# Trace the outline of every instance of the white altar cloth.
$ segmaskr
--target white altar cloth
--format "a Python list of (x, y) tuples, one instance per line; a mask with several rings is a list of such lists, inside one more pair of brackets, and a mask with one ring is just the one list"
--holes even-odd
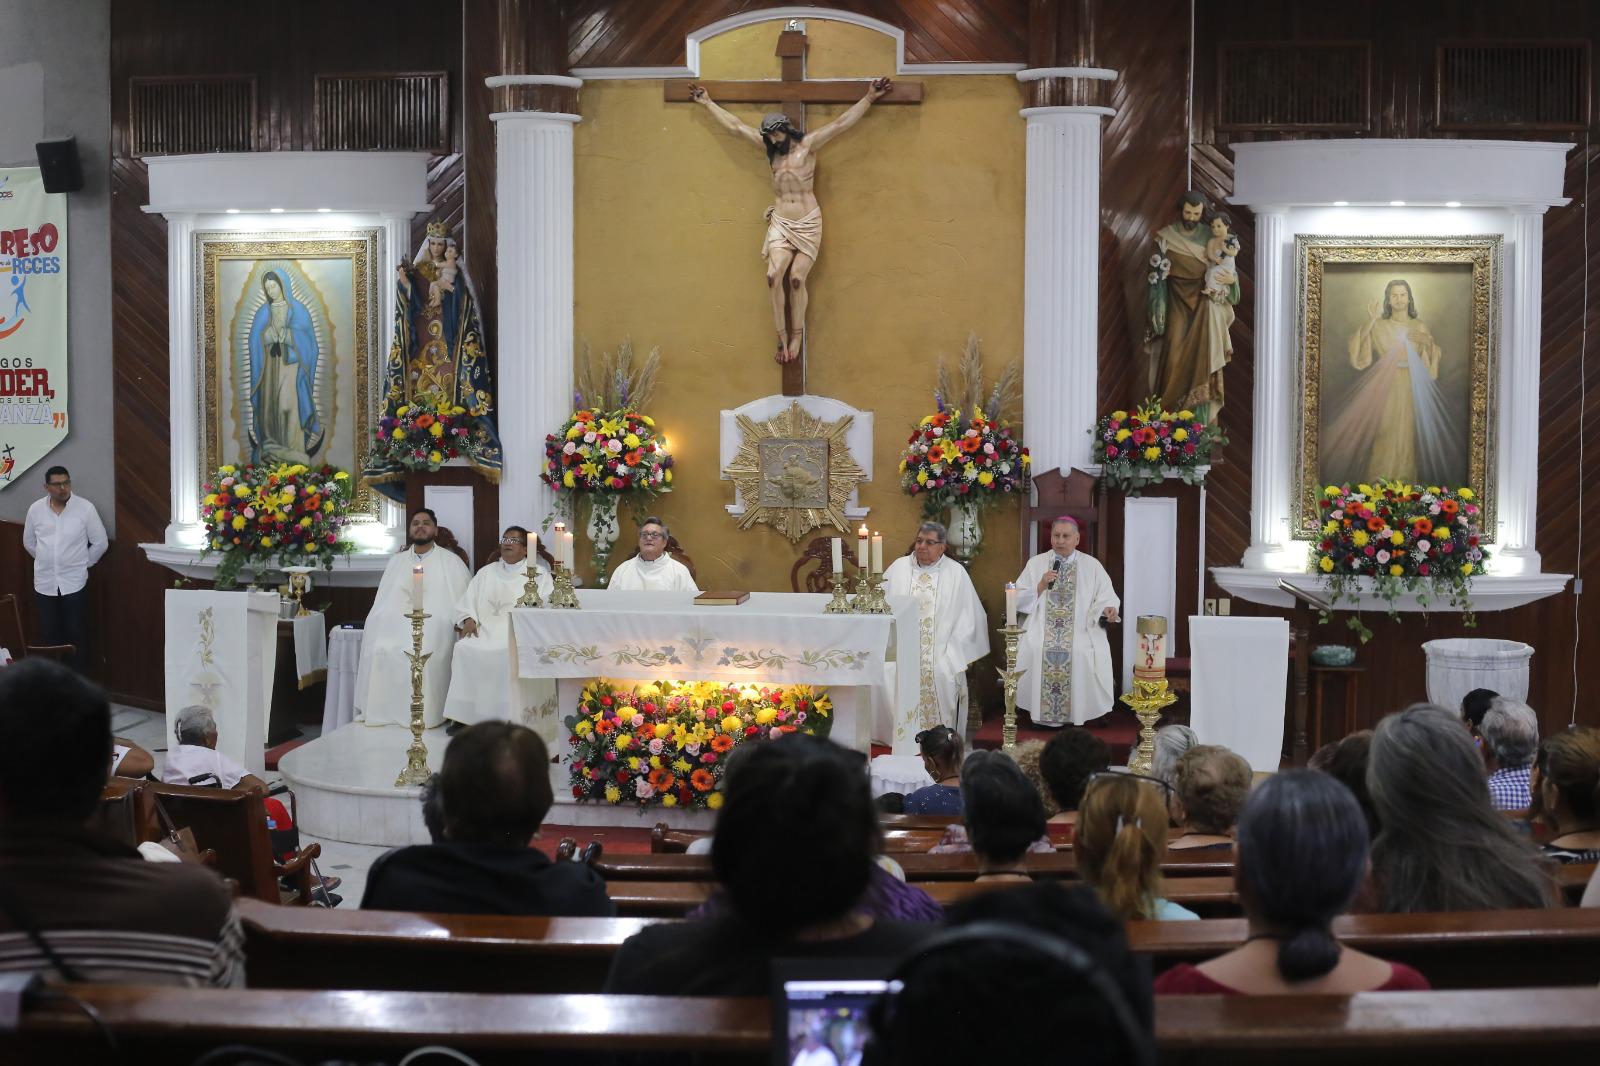
[[(753, 593), (743, 605), (722, 607), (694, 606), (692, 593), (583, 590), (578, 592), (582, 610), (516, 609), (511, 612), (513, 639), (520, 677), (557, 679), (559, 716), (572, 712), (580, 685), (597, 676), (621, 680), (710, 680), (778, 684), (807, 684), (826, 687), (836, 707), (831, 740), (867, 753), (871, 743), (871, 687), (883, 683), (884, 663), (901, 659), (914, 662), (918, 653), (915, 602), (891, 597), (892, 615), (825, 614), (826, 594)], [(896, 715), (915, 714), (917, 672), (897, 670)]]
[(1202, 744), (1226, 746), (1241, 755), (1256, 772), (1277, 772), (1282, 762), (1290, 628), (1285, 618), (1190, 616), (1191, 677), (1191, 725)]
[(264, 750), (276, 659), (279, 600), (276, 594), (263, 592), (171, 589), (165, 590), (165, 692), (167, 716), (165, 735), (170, 745), (176, 716), (185, 706), (202, 705), (213, 711), (218, 729), (217, 750), (253, 773), (264, 774)]

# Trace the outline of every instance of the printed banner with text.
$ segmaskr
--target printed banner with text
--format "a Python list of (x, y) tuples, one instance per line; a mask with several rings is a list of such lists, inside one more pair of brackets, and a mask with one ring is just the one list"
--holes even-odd
[(65, 438), (68, 428), (68, 311), (66, 223), (67, 195), (46, 193), (39, 168), (0, 168), (0, 491), (14, 483)]

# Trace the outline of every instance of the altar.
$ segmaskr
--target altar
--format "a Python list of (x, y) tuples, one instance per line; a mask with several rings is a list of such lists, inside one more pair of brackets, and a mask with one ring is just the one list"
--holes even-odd
[[(826, 614), (827, 595), (802, 593), (752, 593), (745, 603), (734, 606), (696, 606), (693, 593), (579, 590), (580, 611), (525, 607), (511, 612), (513, 656), (519, 678), (554, 680), (557, 693), (557, 724), (575, 709), (581, 688), (594, 679), (641, 682), (666, 680), (809, 685), (827, 689), (835, 707), (830, 740), (869, 755), (874, 691), (885, 685), (885, 664), (901, 660), (915, 661), (918, 653), (915, 603), (892, 597), (890, 614)], [(916, 671), (898, 669), (895, 692), (887, 694), (897, 715), (912, 715), (917, 704)], [(572, 802), (565, 764), (552, 764), (557, 802)], [(568, 750), (565, 732), (547, 739), (555, 753)]]

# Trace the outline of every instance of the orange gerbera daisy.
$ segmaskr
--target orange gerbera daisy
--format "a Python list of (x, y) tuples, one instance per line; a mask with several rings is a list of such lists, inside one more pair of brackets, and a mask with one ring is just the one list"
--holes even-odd
[(434, 415), (427, 413), (423, 413), (416, 418), (416, 424), (418, 428), (427, 429), (433, 425), (435, 420)]
[(670, 772), (662, 768), (652, 769), (648, 777), (649, 783), (659, 791), (663, 792), (671, 790), (676, 783), (676, 777)]
[(734, 739), (726, 734), (718, 734), (711, 739), (711, 746), (713, 750), (718, 753), (723, 753), (729, 751), (734, 745)]
[(1412, 522), (1412, 526), (1414, 533), (1418, 536), (1425, 536), (1431, 533), (1433, 529), (1433, 524), (1430, 519), (1423, 517), (1417, 517)]
[(962, 437), (960, 443), (960, 448), (963, 453), (969, 454), (976, 453), (981, 447), (982, 443), (980, 437)]
[(929, 449), (927, 456), (929, 461), (935, 463), (942, 462), (945, 457), (944, 451), (942, 445), (938, 444), (933, 444)]
[(613, 732), (617, 728), (615, 719), (607, 718), (601, 718), (595, 725), (595, 732), (602, 734), (607, 734)]
[(1368, 518), (1367, 527), (1371, 532), (1377, 532), (1383, 529), (1385, 525), (1383, 520), (1376, 517)]
[(1441, 512), (1449, 516), (1454, 516), (1459, 511), (1459, 506), (1454, 500), (1448, 499), (1440, 501)]
[(714, 775), (706, 769), (695, 769), (690, 777), (690, 783), (695, 790), (701, 792), (708, 792), (714, 787), (715, 783)]

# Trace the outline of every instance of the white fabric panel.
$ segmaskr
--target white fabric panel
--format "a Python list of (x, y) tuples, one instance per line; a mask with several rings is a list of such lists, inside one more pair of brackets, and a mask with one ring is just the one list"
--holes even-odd
[(322, 730), (323, 736), (354, 721), (354, 699), (364, 630), (352, 628), (336, 628), (329, 635), (327, 654), (327, 682)]
[(1130, 497), (1125, 500), (1124, 530), (1125, 538), (1121, 614), (1124, 620), (1122, 628), (1121, 692), (1131, 692), (1134, 651), (1137, 640), (1136, 619), (1142, 615), (1158, 615), (1169, 620), (1168, 655), (1176, 654), (1170, 636), (1175, 631), (1178, 499)]
[(1238, 752), (1257, 772), (1275, 772), (1280, 768), (1284, 735), (1290, 629), (1286, 618), (1266, 618), (1190, 616), (1191, 679), (1191, 726), (1203, 744), (1221, 745)]
[(424, 487), (424, 506), (436, 512), (438, 524), (450, 529), (467, 557), (469, 570), (476, 569), (479, 562), (474, 537), (474, 488), (470, 485), (429, 485)]
[(188, 705), (206, 705), (215, 715), (219, 734), (217, 750), (257, 775), (264, 773), (264, 747), (277, 649), (278, 594), (262, 592), (228, 592), (170, 589), (165, 592), (165, 694), (167, 709), (167, 738), (171, 738), (176, 714)]
[(321, 611), (292, 619), (292, 623), (296, 664), (296, 676), (303, 687), (306, 683), (306, 679), (315, 675), (317, 671), (325, 671), (328, 665), (326, 617)]

